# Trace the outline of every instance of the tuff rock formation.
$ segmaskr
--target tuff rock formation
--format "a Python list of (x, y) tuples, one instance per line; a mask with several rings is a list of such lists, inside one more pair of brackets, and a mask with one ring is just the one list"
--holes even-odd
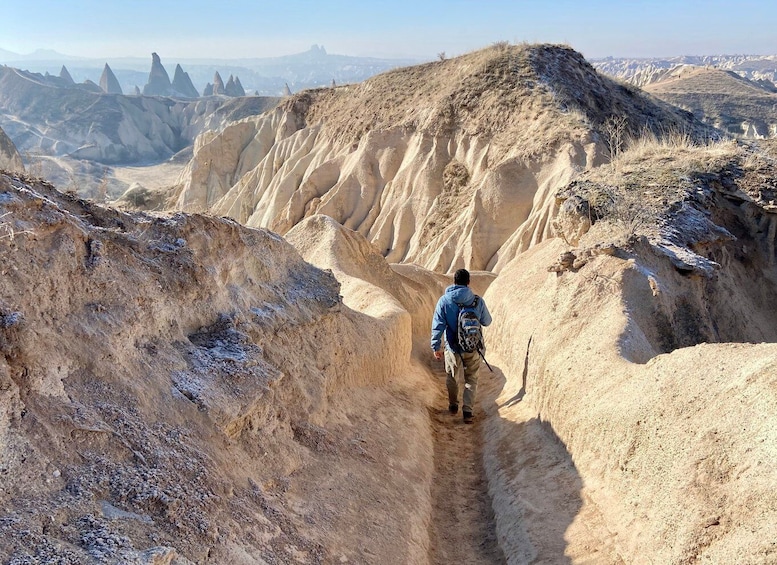
[(107, 63), (106, 62), (103, 72), (101, 76), (99, 85), (103, 92), (111, 94), (124, 94), (117, 79)]
[[(198, 133), (207, 128), (219, 129), (232, 113), (226, 108), (223, 114), (218, 112), (229, 100), (189, 101), (158, 97), (101, 96), (103, 90), (93, 83), (89, 92), (85, 90), (85, 85), (78, 85), (78, 89), (57, 87), (43, 77), (8, 67), (0, 67), (0, 125), (21, 151), (60, 157), (66, 155), (72, 158), (109, 164), (145, 162), (158, 162), (168, 158), (191, 144)], [(244, 117), (274, 105), (278, 99), (254, 99), (239, 108), (239, 116)]]
[(291, 90), (289, 87), (288, 83), (285, 83), (282, 95), (285, 96), (291, 96), (292, 94)]
[(134, 95), (138, 96), (142, 95), (142, 93), (140, 89), (137, 85), (135, 85), (134, 90)]
[(143, 94), (149, 96), (169, 96), (172, 92), (172, 85), (170, 81), (169, 76), (162, 64), (160, 58), (156, 53), (152, 53), (152, 64), (147, 84), (143, 87)]
[(214, 94), (213, 90), (213, 86), (211, 83), (207, 83), (203, 91), (203, 96), (211, 96)]
[(224, 93), (228, 96), (236, 97), (241, 96), (245, 96), (245, 92), (238, 78), (231, 75), (230, 76), (225, 86)]
[(490, 48), (459, 58), (393, 71), (348, 88), (319, 90), (297, 94), (273, 112), (228, 126), (220, 134), (202, 136), (195, 144), (193, 159), (184, 174), (177, 205), (182, 210), (208, 210), (253, 226), (267, 227), (283, 234), (310, 214), (325, 214), (366, 236), (391, 262), (413, 262), (441, 272), (460, 267), (497, 271), (518, 253), (550, 236), (556, 207), (555, 192), (581, 170), (603, 163), (608, 156), (604, 125), (613, 114), (627, 116), (629, 131), (675, 128), (709, 134), (691, 115), (599, 75), (577, 52), (555, 46)]
[(177, 64), (175, 69), (174, 76), (172, 83), (172, 87), (178, 96), (188, 98), (198, 98), (199, 94), (192, 82), (188, 74), (181, 68), (180, 64)]

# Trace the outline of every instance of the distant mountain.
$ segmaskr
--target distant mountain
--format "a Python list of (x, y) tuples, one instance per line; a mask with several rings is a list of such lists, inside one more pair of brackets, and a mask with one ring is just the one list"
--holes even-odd
[(84, 58), (63, 54), (53, 50), (47, 49), (40, 49), (28, 54), (21, 54), (5, 50), (0, 47), (0, 63), (8, 64), (17, 62), (32, 61), (66, 61), (85, 60)]
[(0, 48), (0, 62), (15, 60), (20, 60), (22, 56), (20, 54), (16, 53)]
[(768, 81), (773, 87), (777, 81), (777, 55), (715, 55), (713, 56), (685, 56), (666, 58), (617, 58), (611, 57), (591, 60), (592, 65), (598, 70), (607, 74), (627, 81), (641, 87), (660, 80), (669, 72), (679, 66), (688, 65), (715, 68), (734, 72), (741, 76), (754, 81)]
[[(307, 51), (286, 56), (263, 58), (214, 59), (195, 58), (181, 59), (173, 62), (185, 68), (195, 89), (201, 93), (217, 72), (222, 76), (239, 76), (241, 84), (245, 91), (270, 96), (281, 96), (286, 84), (295, 92), (308, 88), (329, 86), (333, 80), (338, 84), (356, 83), (391, 69), (415, 64), (421, 61), (412, 59), (386, 59), (328, 54), (323, 46), (314, 45)], [(62, 64), (66, 64), (77, 83), (88, 79), (98, 84), (106, 62), (110, 65), (124, 92), (133, 92), (135, 86), (147, 84), (149, 69), (148, 59), (134, 57), (89, 59), (73, 57), (50, 51), (38, 51), (29, 55), (21, 55), (0, 49), (0, 63), (32, 72), (58, 74)]]

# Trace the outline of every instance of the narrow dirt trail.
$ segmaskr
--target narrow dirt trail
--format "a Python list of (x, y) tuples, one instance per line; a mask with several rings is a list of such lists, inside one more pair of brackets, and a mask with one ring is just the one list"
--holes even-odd
[(447, 394), (445, 390), (445, 372), (442, 363), (435, 362), (431, 369), (440, 391), (435, 407), (430, 409), (430, 419), (433, 426), (435, 478), (432, 485), (432, 517), (430, 531), (430, 547), (429, 564), (446, 564), (491, 565), (505, 563), (505, 558), (497, 542), (495, 522), (483, 464), (482, 413), (477, 414), (474, 424), (463, 424), (461, 412), (452, 416), (447, 409)]

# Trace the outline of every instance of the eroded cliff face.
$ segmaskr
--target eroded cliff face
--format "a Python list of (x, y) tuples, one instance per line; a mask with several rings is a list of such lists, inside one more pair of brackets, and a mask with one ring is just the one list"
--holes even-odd
[(193, 159), (182, 176), (177, 206), (181, 210), (209, 210), (252, 226), (266, 226), (283, 234), (308, 215), (325, 214), (368, 238), (390, 262), (414, 262), (441, 272), (460, 267), (498, 270), (517, 253), (548, 237), (555, 204), (554, 193), (578, 172), (605, 160), (606, 146), (600, 130), (613, 112), (628, 115), (627, 129), (666, 127), (669, 123), (695, 128), (689, 116), (601, 77), (575, 51), (559, 47), (537, 46), (526, 48), (494, 48), (452, 60), (390, 72), (359, 85), (302, 93), (267, 115), (233, 124), (216, 136), (208, 135), (198, 139)]
[[(307, 264), (289, 244), (271, 232), (243, 227), (229, 220), (182, 214), (166, 217), (126, 214), (62, 195), (49, 186), (2, 175), (0, 183), (0, 451), (4, 479), (0, 493), (0, 554), (20, 559), (154, 563), (291, 561), (320, 562), (365, 558), (348, 533), (358, 529), (381, 561), (419, 561), (427, 550), (424, 523), (431, 464), (421, 454), (429, 451), (430, 438), (421, 403), (429, 388), (410, 364), (411, 318), (381, 286), (370, 286), (368, 314), (347, 307), (333, 274)], [(374, 492), (390, 510), (365, 523), (361, 503), (344, 507), (341, 501)], [(340, 264), (357, 277), (375, 251), (366, 242)], [(409, 439), (387, 436), (374, 445), (383, 425), (412, 431)], [(348, 300), (358, 304), (365, 289), (351, 289)], [(402, 474), (391, 472), (397, 457), (402, 463)], [(386, 266), (385, 283), (396, 278)], [(402, 391), (412, 386), (415, 398)]]

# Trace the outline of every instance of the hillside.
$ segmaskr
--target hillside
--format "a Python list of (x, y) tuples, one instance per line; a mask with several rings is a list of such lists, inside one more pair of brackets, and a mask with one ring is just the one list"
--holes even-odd
[(741, 77), (732, 71), (725, 71), (717, 69), (693, 67), (678, 67), (667, 73), (663, 78), (644, 87), (646, 91), (667, 102), (693, 112), (696, 117), (732, 135), (748, 138), (764, 138), (777, 136), (777, 94)]
[[(723, 139), (688, 113), (600, 75), (570, 48), (549, 46), (499, 46), (465, 56), (387, 73), (359, 85), (301, 93), (261, 116), (249, 116), (198, 137), (176, 197), (180, 207), (217, 213), (122, 211), (78, 197), (22, 172), (0, 173), (0, 558), (7, 563), (147, 565), (311, 563), (475, 565), (690, 563), (764, 565), (777, 560), (777, 142)], [(480, 369), (474, 424), (448, 412), (444, 368), (429, 352), (429, 324), (437, 300), (460, 265), (473, 268), (473, 286), (494, 316), (485, 331), (487, 366)]]
[(184, 173), (175, 205), (177, 209), (227, 215), (247, 225), (268, 227), (283, 234), (308, 215), (323, 213), (366, 236), (392, 262), (412, 262), (441, 271), (462, 267), (498, 270), (518, 253), (549, 236), (557, 189), (577, 172), (609, 159), (607, 125), (613, 116), (627, 116), (626, 132), (677, 130), (714, 136), (688, 114), (600, 75), (577, 52), (561, 46), (496, 46), (461, 57), (388, 72), (357, 85), (303, 92), (266, 115), (237, 122), (217, 135), (205, 134), (195, 142), (194, 157)]

